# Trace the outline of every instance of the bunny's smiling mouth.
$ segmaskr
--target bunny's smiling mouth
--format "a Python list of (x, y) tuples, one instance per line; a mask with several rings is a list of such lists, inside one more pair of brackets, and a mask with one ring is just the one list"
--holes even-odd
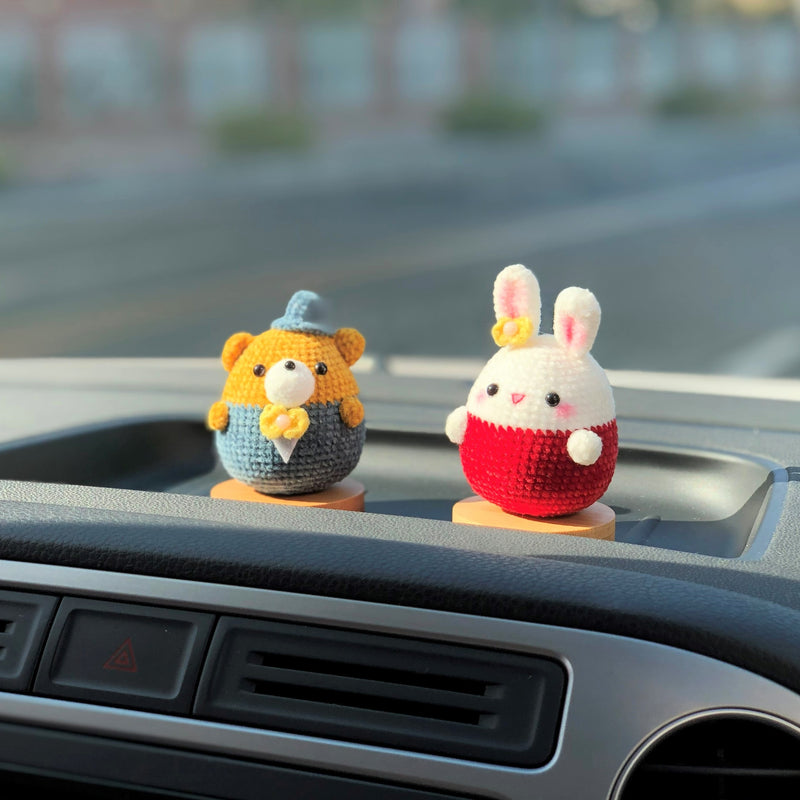
[(512, 393), (511, 396), (512, 401), (515, 405), (522, 401), (525, 397), (526, 395), (525, 394), (517, 393)]

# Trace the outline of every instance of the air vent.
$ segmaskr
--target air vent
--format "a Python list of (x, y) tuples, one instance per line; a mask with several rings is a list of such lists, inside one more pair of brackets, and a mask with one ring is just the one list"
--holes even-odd
[(276, 730), (509, 765), (534, 767), (545, 763), (554, 751), (565, 686), (564, 668), (557, 662), (545, 658), (374, 634), (308, 626), (224, 618), (219, 623), (199, 692), (196, 713), (203, 717)]
[(36, 659), (39, 654), (46, 629), (56, 604), (56, 598), (2, 590), (0, 594), (0, 690), (13, 691), (21, 691), (27, 689)]
[(728, 715), (700, 719), (683, 725), (657, 741), (642, 753), (631, 770), (618, 797), (622, 800), (650, 800), (701, 797), (705, 800), (752, 800), (757, 797), (778, 800), (800, 797), (800, 740), (793, 729), (784, 723), (761, 715)]

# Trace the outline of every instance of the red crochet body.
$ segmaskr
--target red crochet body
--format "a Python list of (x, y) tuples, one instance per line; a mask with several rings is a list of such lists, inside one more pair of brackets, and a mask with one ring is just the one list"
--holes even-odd
[(460, 452), (464, 473), (470, 485), (477, 494), (508, 512), (532, 517), (551, 517), (573, 513), (589, 506), (602, 496), (612, 479), (618, 452), (618, 437), (616, 420), (589, 428), (602, 439), (602, 452), (597, 462), (589, 466), (578, 465), (569, 456), (566, 445), (572, 431), (547, 431), (502, 427), (468, 414), (466, 431)]

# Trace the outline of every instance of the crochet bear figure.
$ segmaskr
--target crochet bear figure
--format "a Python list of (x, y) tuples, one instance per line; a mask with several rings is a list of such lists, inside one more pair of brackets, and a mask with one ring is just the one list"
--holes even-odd
[(273, 321), (270, 329), (258, 335), (235, 333), (224, 345), (221, 362), (229, 374), (220, 400), (211, 407), (206, 422), (215, 433), (216, 448), (223, 465), (230, 476), (262, 493), (284, 495), (319, 492), (346, 477), (357, 466), (365, 439), (364, 409), (358, 398), (358, 386), (350, 368), (363, 354), (366, 340), (356, 329), (342, 328), (332, 332), (325, 324), (322, 299), (313, 292), (299, 291), (292, 296), (282, 317)]
[(541, 310), (539, 286), (534, 274), (520, 264), (501, 270), (494, 284), (495, 325), (491, 333), (500, 350), (486, 364), (469, 392), (467, 403), (448, 415), (445, 430), (449, 439), (460, 446), (460, 456), (466, 479), (477, 494), (511, 514), (543, 518), (572, 514), (591, 505), (603, 495), (612, 480), (618, 452), (618, 438), (613, 394), (605, 372), (589, 353), (599, 328), (601, 312), (595, 296), (588, 290), (570, 286), (559, 293), (554, 306), (554, 335), (539, 334)]

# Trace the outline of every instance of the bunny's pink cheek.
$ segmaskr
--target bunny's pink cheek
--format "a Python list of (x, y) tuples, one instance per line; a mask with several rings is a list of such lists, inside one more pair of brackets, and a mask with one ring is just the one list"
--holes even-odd
[(485, 391), (486, 390), (480, 390), (475, 397), (475, 403), (480, 404), (486, 399), (487, 395)]
[(567, 419), (573, 415), (575, 411), (575, 407), (570, 404), (561, 402), (556, 408), (555, 411), (556, 417), (563, 420)]

